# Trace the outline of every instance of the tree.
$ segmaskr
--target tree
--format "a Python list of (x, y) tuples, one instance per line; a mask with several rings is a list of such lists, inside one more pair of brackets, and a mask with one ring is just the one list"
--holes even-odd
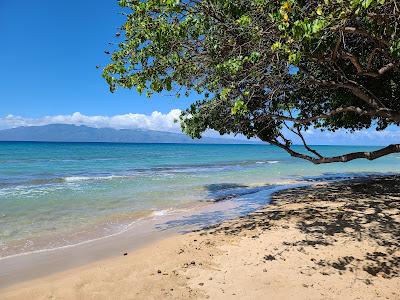
[[(125, 39), (118, 44), (111, 57), (111, 63), (104, 68), (103, 75), (113, 92), (117, 87), (134, 88), (150, 96), (155, 92), (177, 90), (177, 96), (196, 91), (200, 98), (181, 114), (182, 130), (194, 138), (200, 138), (202, 133), (209, 128), (225, 133), (242, 134), (249, 138), (255, 137), (284, 149), (292, 156), (305, 159), (315, 163), (346, 162), (360, 157), (372, 160), (391, 153), (400, 152), (400, 144), (390, 145), (377, 151), (349, 153), (334, 157), (325, 157), (307, 144), (304, 133), (309, 128), (332, 131), (342, 129), (353, 131), (372, 127), (381, 130), (400, 123), (400, 5), (394, 0), (326, 0), (322, 1), (272, 0), (122, 0), (118, 3), (123, 7), (126, 21), (121, 27)], [(304, 143), (304, 152), (293, 148), (293, 135)]]

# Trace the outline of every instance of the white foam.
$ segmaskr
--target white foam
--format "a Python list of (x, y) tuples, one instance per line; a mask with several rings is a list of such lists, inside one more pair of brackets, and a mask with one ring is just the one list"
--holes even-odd
[(69, 182), (73, 182), (80, 181), (89, 180), (92, 178), (90, 177), (84, 177), (72, 176), (70, 177), (66, 177), (65, 176), (64, 181)]
[(271, 164), (275, 164), (281, 162), (279, 161), (257, 161), (256, 164), (267, 164), (265, 163)]
[(92, 181), (99, 180), (109, 180), (117, 178), (127, 178), (130, 176), (123, 176), (112, 175), (108, 176), (86, 176), (88, 177), (82, 176), (75, 176), (65, 177), (64, 180), (66, 182), (72, 182), (87, 181), (94, 180)]
[(154, 211), (153, 210), (152, 215), (157, 217), (161, 216), (164, 216), (168, 214), (169, 212), (170, 214), (171, 209), (165, 209), (167, 210), (162, 210)]

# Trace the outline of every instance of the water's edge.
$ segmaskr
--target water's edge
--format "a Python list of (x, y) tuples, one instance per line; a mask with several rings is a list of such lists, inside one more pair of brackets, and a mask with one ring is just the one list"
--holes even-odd
[(135, 222), (130, 227), (123, 231), (107, 236), (79, 243), (51, 249), (46, 249), (23, 253), (0, 258), (0, 288), (8, 287), (15, 284), (49, 275), (105, 259), (120, 256), (126, 252), (133, 251), (150, 244), (177, 234), (182, 234), (220, 223), (226, 220), (250, 213), (268, 204), (274, 193), (285, 190), (315, 185), (323, 183), (331, 183), (346, 180), (357, 180), (380, 176), (389, 176), (394, 174), (383, 174), (345, 178), (337, 178), (325, 181), (307, 181), (275, 186), (267, 190), (263, 190), (258, 197), (264, 197), (264, 201), (242, 213), (233, 215), (207, 223), (191, 222), (199, 219), (204, 220), (204, 216), (213, 216), (217, 213), (240, 209), (241, 206), (231, 199), (209, 203), (176, 213), (148, 218)]

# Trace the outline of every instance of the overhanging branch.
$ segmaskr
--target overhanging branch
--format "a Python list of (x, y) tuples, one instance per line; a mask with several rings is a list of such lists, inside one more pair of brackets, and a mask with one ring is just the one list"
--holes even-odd
[(394, 153), (400, 153), (400, 144), (392, 144), (390, 145), (375, 151), (365, 152), (353, 152), (338, 156), (327, 157), (315, 158), (305, 154), (296, 151), (286, 144), (283, 144), (276, 140), (264, 140), (271, 144), (279, 147), (288, 152), (291, 156), (307, 160), (315, 164), (331, 163), (338, 162), (348, 162), (357, 159), (363, 159), (374, 160), (381, 157)]
[(321, 119), (328, 119), (334, 116), (342, 113), (353, 112), (361, 116), (378, 117), (382, 117), (391, 119), (395, 114), (400, 115), (400, 113), (398, 112), (387, 109), (379, 109), (371, 111), (364, 110), (358, 107), (352, 106), (347, 107), (340, 107), (329, 112), (321, 114), (307, 118), (297, 118), (290, 116), (271, 114), (267, 114), (262, 117), (266, 117), (271, 118), (282, 121), (287, 121), (292, 122), (297, 124), (301, 124), (305, 125)]

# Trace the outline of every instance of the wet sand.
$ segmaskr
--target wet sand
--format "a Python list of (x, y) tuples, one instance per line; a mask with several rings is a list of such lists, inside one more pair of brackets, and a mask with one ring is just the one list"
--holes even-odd
[(396, 299), (400, 299), (400, 177), (393, 176), (324, 184), (287, 190), (274, 194), (271, 204), (246, 216), (184, 235), (177, 234), (127, 253), (119, 253), (119, 257), (96, 261), (87, 265), (34, 280), (10, 286), (0, 290), (0, 299), (207, 299)]
[(175, 235), (189, 232), (213, 224), (242, 215), (261, 207), (270, 201), (270, 197), (273, 192), (286, 189), (288, 185), (297, 186), (305, 184), (287, 182), (286, 184), (259, 187), (249, 190), (248, 198), (239, 200), (234, 197), (226, 197), (223, 201), (219, 198), (213, 201), (201, 202), (169, 211), (165, 211), (161, 214), (153, 215), (135, 221), (125, 230), (110, 235), (65, 246), (14, 254), (10, 256), (0, 257), (0, 289), (15, 284), (60, 272), (112, 257), (117, 257), (126, 252), (136, 250), (156, 241)]
[(169, 214), (145, 218), (134, 222), (132, 226), (121, 232), (108, 236), (86, 241), (78, 244), (74, 244), (66, 246), (23, 253), (5, 257), (0, 257), (0, 289), (18, 283), (50, 275), (59, 272), (89, 264), (98, 261), (113, 257), (117, 257), (129, 251), (133, 251), (139, 249), (157, 241), (186, 232), (190, 232), (201, 227), (202, 224), (210, 224), (212, 220), (207, 217), (217, 212), (221, 215), (230, 209), (235, 209), (235, 203), (227, 201), (218, 203), (201, 203), (186, 209), (176, 210)]

